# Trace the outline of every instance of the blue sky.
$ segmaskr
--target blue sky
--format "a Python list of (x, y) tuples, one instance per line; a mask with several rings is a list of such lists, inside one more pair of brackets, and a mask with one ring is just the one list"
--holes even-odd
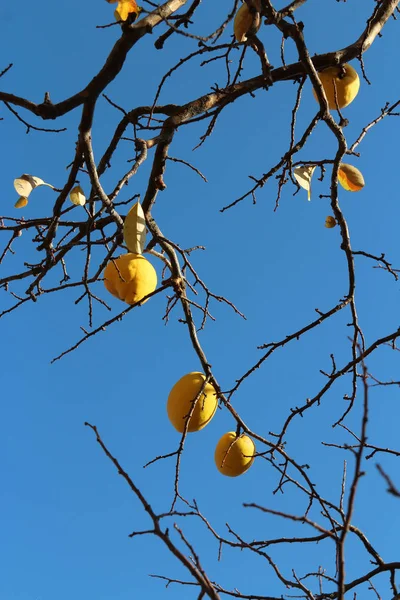
[[(183, 374), (201, 368), (177, 309), (164, 326), (165, 294), (160, 294), (52, 366), (50, 360), (78, 340), (87, 324), (87, 305), (75, 305), (76, 291), (45, 295), (1, 320), (3, 411), (0, 428), (3, 479), (0, 500), (2, 527), (0, 598), (11, 600), (171, 598), (189, 598), (189, 591), (178, 586), (164, 590), (163, 583), (148, 577), (149, 573), (187, 578), (181, 566), (153, 538), (128, 539), (129, 532), (149, 526), (140, 506), (100, 450), (84, 421), (95, 423), (106, 443), (157, 510), (166, 511), (173, 496), (174, 461), (163, 461), (143, 470), (146, 461), (177, 448), (180, 438), (167, 420), (165, 405), (170, 388)], [(330, 205), (318, 195), (328, 193), (329, 179), (314, 182), (312, 202), (288, 183), (275, 213), (276, 183), (274, 179), (258, 192), (256, 206), (249, 199), (224, 214), (219, 210), (250, 188), (248, 175), (259, 176), (279, 160), (288, 147), (296, 86), (285, 82), (240, 100), (223, 111), (212, 137), (193, 153), (207, 122), (181, 128), (174, 140), (170, 155), (191, 160), (207, 176), (207, 184), (182, 165), (169, 163), (165, 178), (168, 188), (159, 196), (153, 213), (166, 236), (185, 247), (203, 244), (207, 250), (192, 254), (194, 266), (213, 292), (230, 298), (247, 317), (245, 322), (228, 307), (214, 302), (210, 309), (217, 322), (209, 322), (199, 338), (224, 390), (261, 356), (256, 346), (281, 339), (315, 318), (315, 309), (328, 310), (347, 292), (347, 273), (338, 230), (323, 227)], [(118, 35), (120, 28), (95, 29), (112, 20), (113, 7), (102, 1), (83, 3), (72, 0), (59, 12), (49, 0), (20, 6), (12, 3), (0, 7), (2, 65), (15, 64), (1, 82), (0, 89), (40, 102), (48, 90), (54, 103), (80, 90), (102, 65)], [(236, 426), (227, 410), (220, 410), (206, 429), (187, 438), (181, 473), (181, 492), (193, 499), (219, 532), (225, 534), (225, 522), (247, 539), (312, 533), (312, 529), (242, 508), (242, 502), (253, 502), (299, 515), (307, 504), (294, 490), (274, 495), (278, 474), (261, 458), (244, 477), (230, 480), (219, 475), (212, 460), (218, 437)], [(234, 394), (234, 405), (251, 428), (266, 436), (280, 430), (289, 410), (315, 395), (325, 382), (320, 369), (329, 370), (332, 351), (342, 366), (350, 357), (348, 310), (276, 353)], [(340, 204), (349, 225), (353, 249), (385, 255), (399, 268), (397, 161), (397, 120), (390, 116), (369, 133), (360, 147), (361, 157), (348, 159), (363, 172), (367, 186), (357, 195), (340, 190)], [(62, 188), (73, 153), (79, 110), (67, 115), (54, 126), (69, 128), (59, 135), (30, 132), (2, 106), (2, 215), (30, 218), (48, 215), (55, 194), (45, 187), (34, 191), (27, 207), (17, 213), (12, 181), (22, 173), (30, 173)], [(320, 407), (291, 423), (286, 449), (301, 462), (311, 464), (310, 474), (324, 496), (338, 502), (344, 458), (352, 475), (353, 461), (343, 451), (321, 446), (321, 442), (350, 443), (347, 432), (330, 426), (344, 411), (343, 395), (350, 392), (350, 377), (343, 377), (324, 398)], [(129, 56), (121, 75), (105, 92), (125, 109), (152, 102), (161, 76), (182, 57), (196, 48), (196, 41), (173, 36), (159, 53), (152, 47), (158, 32), (144, 38)], [(358, 98), (343, 112), (351, 122), (344, 132), (350, 144), (386, 103), (398, 100), (395, 54), (399, 26), (392, 19), (364, 58), (370, 86), (363, 80)], [(186, 518), (181, 524), (213, 580), (246, 593), (280, 594), (285, 592), (259, 557), (226, 549), (217, 563), (218, 545), (199, 523)], [(353, 519), (388, 561), (398, 558), (398, 501), (388, 495), (374, 465), (378, 460), (399, 482), (396, 458), (381, 455), (368, 461)], [(311, 0), (298, 11), (311, 54), (341, 48), (358, 38), (374, 2), (320, 3)], [(399, 283), (364, 257), (356, 257), (357, 306), (367, 345), (398, 328)], [(184, 103), (206, 92), (217, 81), (224, 84), (224, 66), (219, 61), (198, 69), (199, 60), (182, 68), (167, 81), (159, 103)], [(398, 388), (371, 388), (369, 442), (398, 450)], [(326, 541), (315, 548), (277, 547), (270, 552), (289, 578), (293, 567), (299, 576), (322, 565), (334, 576), (332, 548)], [(95, 154), (99, 159), (121, 115), (99, 99), (93, 134)], [(336, 140), (321, 123), (299, 156), (299, 161), (333, 157)], [(399, 378), (399, 354), (382, 347), (367, 362), (372, 374), (381, 379)], [(28, 234), (14, 243), (15, 254), (1, 265), (1, 278), (38, 259)], [(203, 1), (194, 31), (202, 35), (212, 31), (232, 4), (225, 0), (217, 7)], [(130, 142), (123, 142), (103, 180), (107, 190), (119, 179), (133, 153)], [(318, 108), (307, 82), (298, 116), (299, 134)], [(368, 557), (349, 539), (348, 577), (358, 575), (368, 564)], [(121, 200), (144, 191), (153, 155), (121, 194)], [(260, 33), (272, 64), (278, 67), (280, 37), (268, 28)], [(75, 251), (67, 265), (72, 275), (82, 273), (82, 253)], [(95, 288), (118, 314), (124, 305), (108, 296), (100, 282)], [(361, 399), (346, 423), (359, 433)], [(259, 63), (248, 55), (243, 77), (258, 75)], [(109, 312), (97, 304), (93, 316), (96, 327), (109, 317)], [(377, 579), (383, 598), (389, 595), (387, 579)], [(2, 290), (0, 302), (3, 311), (13, 300)], [(26, 290), (25, 282), (11, 287), (16, 293)], [(296, 57), (287, 43), (287, 62)], [(231, 39), (229, 27), (220, 43)], [(161, 264), (151, 259), (161, 278)], [(88, 190), (84, 175), (80, 184)]]

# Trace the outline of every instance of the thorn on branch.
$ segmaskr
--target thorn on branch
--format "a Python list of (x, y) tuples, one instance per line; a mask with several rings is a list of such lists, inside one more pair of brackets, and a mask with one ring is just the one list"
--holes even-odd
[(13, 66), (13, 63), (10, 63), (7, 67), (0, 72), (0, 78), (4, 76)]
[(155, 180), (155, 186), (158, 190), (163, 191), (165, 190), (167, 186), (164, 181), (162, 176), (161, 174), (157, 176)]

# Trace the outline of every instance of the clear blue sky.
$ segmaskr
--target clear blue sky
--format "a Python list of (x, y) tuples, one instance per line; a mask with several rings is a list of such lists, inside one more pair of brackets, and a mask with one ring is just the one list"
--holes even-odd
[[(168, 422), (165, 407), (170, 388), (184, 373), (201, 368), (177, 309), (164, 326), (166, 295), (159, 295), (52, 366), (49, 361), (81, 337), (80, 326), (87, 327), (87, 305), (75, 305), (76, 291), (43, 296), (1, 320), (2, 358), (2, 417), (0, 423), (2, 478), (0, 501), (2, 524), (0, 597), (5, 600), (124, 600), (165, 597), (177, 600), (192, 597), (192, 591), (177, 586), (164, 590), (163, 583), (148, 577), (149, 573), (187, 578), (181, 566), (153, 538), (128, 539), (129, 532), (149, 525), (138, 502), (100, 450), (84, 422), (96, 423), (105, 441), (158, 511), (168, 510), (173, 494), (173, 459), (142, 469), (146, 461), (177, 448), (179, 435)], [(215, 293), (228, 297), (248, 317), (245, 322), (222, 304), (210, 306), (216, 322), (209, 322), (200, 339), (222, 387), (226, 390), (259, 356), (258, 345), (283, 338), (315, 318), (314, 308), (329, 309), (347, 292), (347, 273), (338, 230), (323, 227), (330, 205), (318, 195), (328, 193), (329, 180), (314, 183), (312, 202), (290, 184), (284, 190), (278, 212), (273, 211), (277, 189), (274, 179), (258, 193), (256, 206), (248, 200), (222, 215), (218, 210), (249, 188), (248, 175), (261, 176), (284, 154), (290, 138), (289, 119), (297, 87), (285, 82), (246, 98), (225, 109), (210, 140), (192, 153), (207, 122), (183, 128), (175, 137), (170, 155), (189, 159), (207, 175), (207, 184), (182, 165), (169, 163), (165, 179), (168, 187), (158, 198), (154, 214), (165, 235), (185, 247), (203, 244), (207, 250), (192, 255), (197, 270)], [(0, 70), (13, 61), (14, 67), (0, 82), (0, 89), (40, 102), (47, 90), (55, 103), (81, 89), (101, 67), (120, 31), (94, 27), (111, 21), (114, 7), (101, 0), (85, 3), (72, 0), (63, 6), (44, 0), (39, 3), (1, 5)], [(312, 529), (243, 509), (242, 502), (252, 502), (301, 515), (306, 501), (294, 492), (273, 495), (278, 474), (261, 459), (240, 479), (223, 478), (216, 470), (212, 456), (219, 437), (236, 426), (227, 411), (221, 410), (205, 430), (188, 438), (182, 464), (181, 492), (196, 501), (219, 533), (226, 534), (225, 522), (247, 539), (312, 533)], [(233, 403), (250, 427), (265, 436), (280, 430), (289, 410), (316, 394), (325, 381), (319, 370), (329, 370), (332, 351), (341, 367), (350, 359), (349, 312), (340, 313), (311, 334), (275, 353), (237, 392)], [(356, 195), (340, 190), (340, 203), (349, 225), (353, 248), (381, 254), (400, 267), (397, 123), (393, 116), (374, 128), (359, 148), (362, 157), (349, 160), (364, 172), (366, 187)], [(73, 153), (79, 110), (69, 114), (55, 125), (69, 130), (58, 135), (30, 132), (2, 106), (1, 215), (32, 217), (48, 215), (55, 194), (48, 188), (36, 189), (26, 209), (14, 210), (13, 178), (28, 172), (62, 188)], [(343, 395), (351, 390), (348, 376), (326, 395), (320, 407), (293, 421), (286, 450), (312, 466), (310, 476), (326, 497), (338, 502), (343, 459), (348, 459), (349, 474), (354, 473), (349, 454), (321, 446), (321, 442), (351, 443), (345, 431), (330, 426), (344, 411)], [(119, 77), (105, 92), (126, 109), (152, 102), (161, 76), (180, 58), (196, 48), (196, 41), (173, 37), (159, 53), (152, 47), (159, 30), (136, 45)], [(345, 132), (350, 144), (385, 103), (398, 100), (397, 62), (398, 24), (392, 20), (364, 58), (371, 87), (364, 80), (358, 97), (344, 112), (350, 123)], [(187, 519), (181, 524), (212, 578), (228, 588), (267, 595), (285, 593), (266, 563), (248, 553), (224, 550), (222, 562), (217, 563), (218, 545), (199, 523)], [(298, 11), (311, 54), (341, 48), (358, 38), (375, 2), (360, 0), (344, 3), (310, 1)], [(357, 305), (367, 344), (394, 331), (399, 324), (399, 283), (366, 259), (357, 258)], [(399, 506), (375, 472), (374, 459), (369, 460), (354, 518), (387, 561), (398, 559)], [(159, 102), (184, 103), (208, 91), (215, 82), (224, 83), (223, 62), (198, 69), (199, 60), (169, 78)], [(369, 442), (398, 449), (398, 388), (371, 389)], [(332, 547), (325, 542), (316, 548), (277, 547), (270, 551), (289, 578), (293, 567), (299, 576), (322, 565), (333, 575)], [(93, 136), (96, 158), (100, 157), (121, 115), (100, 99), (97, 107)], [(331, 158), (336, 147), (333, 137), (322, 123), (298, 158), (305, 160)], [(1, 278), (39, 257), (27, 234), (14, 243), (15, 254), (1, 265)], [(399, 354), (382, 347), (367, 363), (375, 377), (391, 379), (399, 372)], [(213, 30), (232, 3), (225, 0), (216, 9), (211, 1), (202, 3), (195, 32), (203, 35)], [(132, 144), (124, 142), (103, 182), (107, 190), (124, 173)], [(307, 82), (298, 117), (298, 132), (302, 131), (318, 107)], [(369, 562), (359, 545), (348, 543), (348, 574), (355, 577)], [(121, 199), (144, 192), (152, 157), (125, 190)], [(279, 37), (267, 28), (261, 35), (273, 65), (279, 66)], [(399, 483), (397, 460), (380, 455), (378, 459)], [(71, 273), (80, 273), (83, 255), (77, 251), (68, 265)], [(244, 77), (258, 75), (258, 61), (246, 58)], [(109, 297), (100, 282), (95, 290), (109, 301), (115, 314), (124, 306)], [(93, 322), (100, 325), (110, 313), (96, 304)], [(358, 433), (360, 412), (357, 405), (347, 423)], [(2, 290), (0, 308), (7, 308), (13, 299)], [(379, 588), (384, 599), (390, 594), (386, 578)], [(288, 43), (287, 61), (296, 56)], [(23, 293), (26, 283), (10, 288)], [(161, 277), (162, 265), (151, 259)], [(221, 41), (230, 40), (229, 27)]]

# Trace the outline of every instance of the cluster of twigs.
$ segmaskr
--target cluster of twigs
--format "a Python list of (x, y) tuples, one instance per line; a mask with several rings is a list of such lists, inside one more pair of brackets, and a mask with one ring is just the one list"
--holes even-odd
[[(251, 552), (264, 559), (282, 586), (283, 596), (289, 589), (302, 598), (342, 600), (364, 583), (369, 583), (371, 592), (380, 598), (372, 579), (386, 572), (393, 598), (399, 597), (396, 576), (400, 562), (387, 562), (353, 522), (354, 503), (366, 461), (381, 453), (400, 457), (400, 451), (371, 444), (367, 437), (369, 406), (368, 394), (370, 385), (400, 385), (399, 380), (381, 381), (368, 372), (365, 361), (376, 349), (388, 344), (395, 351), (400, 327), (367, 344), (359, 321), (355, 296), (356, 273), (355, 256), (366, 258), (398, 280), (398, 271), (384, 256), (352, 248), (349, 229), (338, 200), (338, 168), (345, 155), (353, 154), (370, 129), (386, 117), (394, 116), (400, 101), (385, 104), (378, 116), (364, 128), (350, 147), (343, 132), (343, 118), (338, 123), (330, 112), (317, 70), (356, 59), (362, 63), (364, 53), (379, 35), (387, 20), (397, 14), (399, 0), (381, 0), (375, 3), (365, 27), (349, 46), (322, 55), (310, 56), (301, 22), (296, 22), (295, 13), (308, 0), (295, 0), (278, 11), (269, 0), (261, 0), (263, 26), (276, 28), (282, 36), (282, 65), (274, 68), (269, 63), (261, 40), (252, 32), (243, 45), (231, 40), (218, 44), (240, 5), (234, 0), (225, 20), (210, 35), (195, 35), (194, 19), (201, 1), (169, 0), (159, 6), (149, 1), (140, 21), (121, 25), (121, 34), (101, 69), (82, 90), (54, 105), (47, 94), (42, 104), (0, 90), (0, 102), (30, 131), (61, 132), (31, 124), (22, 111), (43, 120), (57, 120), (71, 111), (81, 111), (75, 149), (66, 182), (55, 198), (52, 211), (46, 218), (26, 220), (2, 215), (0, 222), (4, 242), (0, 262), (6, 264), (16, 238), (29, 235), (40, 259), (24, 265), (24, 270), (0, 278), (0, 286), (14, 301), (0, 312), (1, 318), (42, 295), (77, 288), (77, 302), (88, 302), (89, 330), (72, 346), (53, 359), (58, 360), (135, 309), (135, 304), (93, 328), (93, 304), (107, 305), (105, 300), (93, 292), (93, 285), (101, 279), (105, 264), (123, 248), (122, 230), (126, 205), (133, 200), (119, 201), (120, 191), (148, 160), (152, 168), (142, 200), (150, 240), (146, 249), (164, 262), (164, 276), (160, 286), (143, 300), (168, 288), (169, 294), (164, 319), (180, 306), (181, 316), (207, 379), (216, 388), (222, 408), (231, 414), (239, 429), (259, 441), (258, 460), (268, 461), (279, 477), (275, 493), (292, 486), (306, 498), (306, 511), (294, 515), (250, 503), (244, 507), (294, 522), (301, 522), (314, 530), (312, 535), (249, 540), (228, 526), (226, 535), (218, 534), (194, 501), (188, 502), (179, 491), (179, 476), (187, 429), (183, 432), (178, 448), (149, 462), (172, 458), (176, 461), (174, 495), (171, 509), (158, 515), (104, 442), (95, 426), (88, 423), (101, 447), (140, 502), (152, 524), (149, 530), (132, 532), (131, 536), (156, 535), (186, 569), (191, 579), (181, 580), (163, 575), (154, 575), (167, 582), (192, 587), (199, 598), (228, 596), (245, 599), (278, 600), (266, 591), (248, 594), (227, 589), (209, 578), (195, 549), (178, 524), (173, 533), (163, 524), (167, 519), (198, 518), (218, 544), (219, 556), (225, 546)], [(274, 176), (278, 182), (275, 210), (284, 186), (292, 181), (291, 175), (297, 153), (304, 148), (315, 128), (325, 124), (336, 141), (336, 154), (330, 158), (308, 161), (319, 166), (323, 177), (326, 165), (331, 165), (330, 204), (339, 229), (347, 268), (347, 286), (333, 306), (323, 311), (316, 309), (317, 317), (278, 341), (261, 344), (262, 356), (239, 376), (230, 390), (222, 391), (197, 334), (212, 317), (212, 302), (222, 302), (244, 317), (232, 302), (208, 288), (191, 255), (203, 247), (184, 249), (163, 231), (153, 211), (157, 197), (166, 187), (164, 180), (169, 161), (180, 161), (204, 179), (204, 175), (189, 162), (169, 155), (177, 131), (189, 124), (204, 120), (208, 123), (200, 144), (212, 135), (217, 120), (225, 108), (240, 97), (287, 80), (297, 81), (298, 89), (292, 112), (287, 152), (265, 173), (253, 179), (254, 186), (220, 210), (225, 211), (255, 195)], [(349, 312), (351, 357), (338, 364), (332, 354), (332, 367), (322, 388), (302, 405), (292, 408), (279, 431), (266, 436), (250, 429), (235, 408), (234, 395), (243, 382), (267, 361), (272, 354), (304, 336), (341, 311)], [(339, 503), (322, 496), (303, 465), (285, 449), (290, 423), (322, 403), (339, 378), (349, 375), (352, 381), (346, 409), (333, 425), (346, 431), (352, 443), (326, 444), (350, 452), (354, 464), (352, 476), (344, 473)], [(134, 107), (128, 113), (104, 94), (109, 84), (121, 73), (126, 57), (140, 45), (142, 37), (163, 29), (154, 45), (162, 49), (172, 35), (189, 37), (198, 48), (179, 60), (162, 78), (154, 98), (145, 106)], [(224, 66), (225, 81), (207, 93), (184, 104), (157, 104), (165, 81), (184, 64), (203, 56), (202, 66), (219, 60)], [(284, 574), (268, 550), (276, 545), (332, 543), (337, 562), (330, 574), (320, 569), (302, 576)], [(92, 129), (96, 104), (102, 95), (122, 115), (100, 160), (94, 159)], [(134, 139), (136, 155), (125, 174), (108, 190), (101, 182), (121, 141)], [(358, 540), (373, 566), (353, 579), (346, 578), (345, 545), (350, 535)], [(299, 135), (296, 130), (296, 118), (305, 79), (311, 80), (319, 102), (318, 111)], [(78, 219), (66, 200), (82, 170), (90, 176), (91, 188), (83, 219)], [(260, 62), (260, 75), (245, 80), (243, 61), (246, 52), (255, 52)], [(81, 277), (73, 280), (68, 273), (68, 261), (76, 249), (84, 250)], [(358, 399), (362, 404), (361, 430), (356, 434), (344, 422)], [(284, 58), (284, 40), (292, 40), (297, 50), (298, 61), (287, 65)], [(399, 496), (398, 488), (381, 465), (376, 465), (391, 494)], [(11, 65), (0, 72), (4, 82)], [(133, 138), (127, 138), (127, 129), (133, 130)], [(54, 286), (54, 273), (61, 280)], [(232, 57), (239, 58), (234, 70)], [(253, 0), (245, 1), (254, 8)]]

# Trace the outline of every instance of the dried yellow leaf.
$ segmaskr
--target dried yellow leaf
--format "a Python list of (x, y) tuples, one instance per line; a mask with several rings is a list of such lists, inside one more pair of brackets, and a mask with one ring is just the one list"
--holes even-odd
[[(235, 16), (234, 23), (234, 34), (236, 39), (239, 43), (243, 42), (247, 40), (247, 34), (253, 25), (254, 16), (251, 12), (249, 7), (245, 1), (237, 12)], [(261, 6), (259, 0), (255, 0), (254, 5), (256, 9), (260, 12)], [(258, 23), (257, 31), (261, 23), (260, 18)]]
[(141, 9), (137, 4), (135, 0), (119, 0), (118, 5), (114, 13), (114, 16), (117, 21), (121, 21), (123, 22), (127, 20), (131, 14), (130, 20), (135, 21), (141, 11)]
[(339, 168), (338, 175), (338, 179), (343, 188), (349, 191), (355, 192), (360, 191), (364, 187), (365, 183), (362, 173), (358, 169), (351, 165), (347, 164), (341, 163)]
[(327, 216), (325, 222), (325, 227), (328, 228), (332, 228), (336, 226), (337, 224), (336, 219), (332, 216)]
[(130, 209), (124, 221), (123, 234), (124, 240), (130, 252), (137, 254), (142, 254), (144, 249), (146, 238), (146, 224), (144, 212), (139, 202)]
[(25, 207), (28, 203), (28, 198), (26, 197), (21, 196), (16, 202), (14, 206), (16, 208), (21, 208)]
[(33, 190), (38, 186), (44, 185), (53, 188), (53, 186), (43, 181), (41, 178), (27, 174), (23, 174), (18, 178), (14, 180), (14, 187), (17, 192), (23, 197), (27, 198)]
[(81, 186), (77, 185), (71, 190), (70, 195), (70, 201), (75, 205), (80, 206), (84, 206), (86, 202), (86, 198), (82, 189)]
[(308, 192), (308, 201), (311, 197), (311, 179), (315, 169), (315, 165), (308, 165), (310, 166), (297, 167), (294, 169), (293, 174), (296, 180), (300, 186)]

